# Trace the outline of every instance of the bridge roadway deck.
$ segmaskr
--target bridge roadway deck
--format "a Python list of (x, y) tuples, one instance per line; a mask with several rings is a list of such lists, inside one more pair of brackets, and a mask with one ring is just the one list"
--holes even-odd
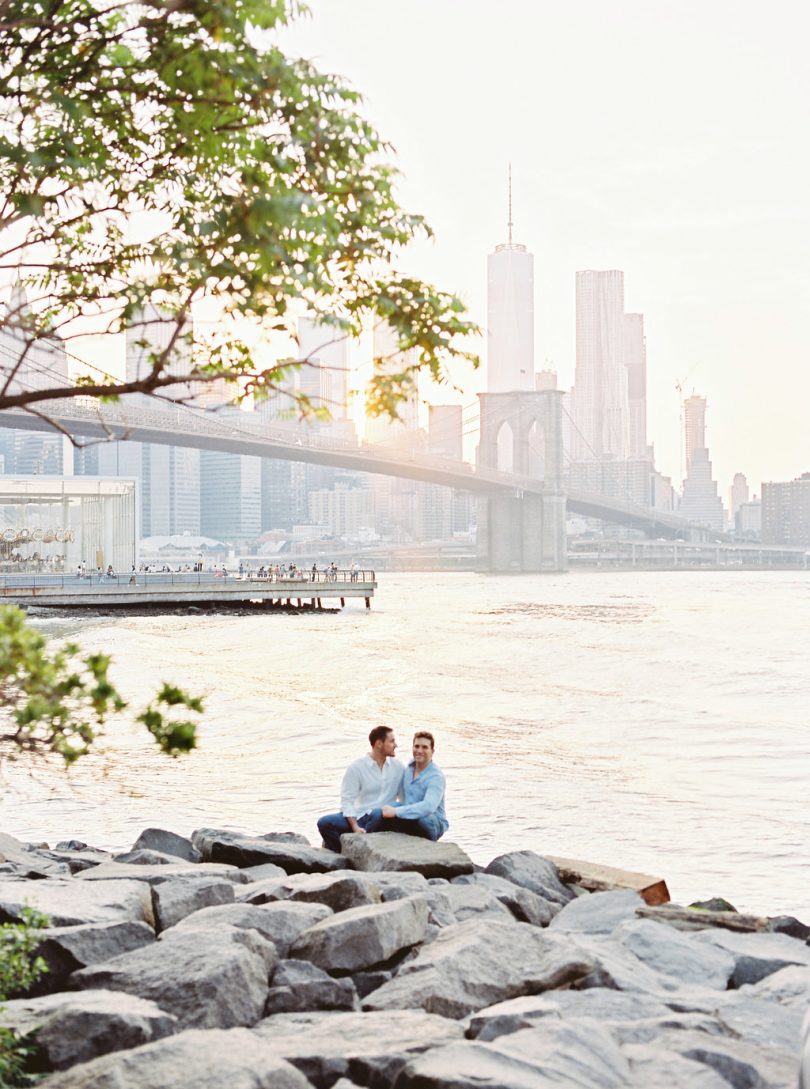
[(79, 609), (117, 607), (236, 604), (260, 602), (319, 608), (322, 601), (339, 602), (342, 608), (347, 598), (362, 598), (368, 609), (378, 584), (374, 571), (358, 571), (355, 578), (350, 571), (338, 571), (335, 579), (322, 572), (302, 578), (254, 575), (213, 577), (210, 573), (138, 573), (133, 576), (93, 577), (23, 574), (0, 577), (0, 601), (23, 606)]
[[(431, 454), (408, 453), (384, 447), (344, 442), (330, 438), (303, 439), (299, 431), (243, 413), (243, 420), (181, 406), (157, 409), (127, 404), (101, 405), (96, 399), (86, 397), (49, 402), (39, 406), (44, 415), (71, 435), (209, 449), (254, 456), (327, 465), (437, 484), (485, 497), (548, 493), (542, 481)], [(589, 492), (567, 491), (566, 504), (569, 512), (629, 525), (655, 536), (688, 538), (696, 532), (688, 521), (678, 516)], [(41, 417), (18, 409), (0, 412), (0, 426), (41, 431), (47, 426)]]

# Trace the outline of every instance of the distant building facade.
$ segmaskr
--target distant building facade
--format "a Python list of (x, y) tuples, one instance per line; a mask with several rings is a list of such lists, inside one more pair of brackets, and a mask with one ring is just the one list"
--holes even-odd
[(576, 356), (574, 406), (576, 433), (574, 441), (574, 460), (582, 460), (608, 458), (622, 460), (629, 456), (629, 421), (628, 380), (625, 345), (624, 284), (622, 271), (616, 270), (576, 272)]
[[(28, 343), (26, 320), (30, 313), (28, 299), (23, 286), (17, 285), (13, 289), (5, 310), (5, 323), (0, 330), (0, 375), (10, 377), (9, 394), (68, 384), (67, 356), (64, 342), (57, 334)], [(56, 430), (7, 429), (0, 439), (1, 471), (6, 474), (33, 475), (71, 475), (73, 471), (73, 449), (68, 439)]]
[(791, 482), (767, 482), (762, 484), (761, 506), (762, 516), (762, 544), (810, 547), (810, 473), (805, 473)]
[(705, 429), (706, 399), (697, 395), (692, 395), (684, 401), (684, 419), (687, 475), (683, 483), (683, 491), (679, 512), (684, 517), (696, 523), (708, 526), (718, 532), (724, 530), (725, 514), (722, 501), (718, 494), (717, 484), (712, 477), (712, 466), (706, 444)]

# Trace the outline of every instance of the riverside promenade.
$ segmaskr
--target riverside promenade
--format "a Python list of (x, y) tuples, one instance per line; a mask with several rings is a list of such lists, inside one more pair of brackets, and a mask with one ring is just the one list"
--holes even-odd
[(368, 570), (339, 570), (335, 572), (319, 571), (304, 572), (304, 577), (248, 574), (215, 576), (210, 572), (157, 573), (146, 572), (108, 576), (18, 574), (0, 577), (0, 601), (23, 606), (81, 609), (117, 607), (185, 605), (214, 608), (218, 605), (255, 604), (271, 608), (321, 609), (326, 602), (344, 607), (347, 599), (361, 598), (369, 610), (377, 585), (375, 572)]

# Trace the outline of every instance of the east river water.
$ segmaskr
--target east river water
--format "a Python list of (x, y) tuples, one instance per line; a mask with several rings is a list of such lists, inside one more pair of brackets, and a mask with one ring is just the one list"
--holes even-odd
[(142, 828), (157, 825), (188, 834), (197, 826), (226, 827), (257, 833), (287, 829), (304, 832), (314, 841), (317, 815), (337, 808), (339, 779), (346, 764), (365, 750), (368, 729), (382, 722), (395, 727), (403, 756), (414, 728), (427, 727), (438, 737), (436, 759), (447, 774), (450, 835), (480, 863), (513, 848), (580, 858), (664, 876), (677, 902), (721, 894), (741, 909), (810, 917), (808, 841), (810, 575), (803, 573), (639, 573), (498, 577), (467, 574), (384, 574), (370, 613), (354, 600), (338, 615), (120, 617), (74, 621), (39, 617), (42, 630), (114, 654), (113, 678), (133, 703), (144, 702), (164, 677), (207, 697), (198, 752), (176, 761), (160, 756), (142, 730), (125, 721), (110, 729), (106, 754), (82, 759), (68, 777), (42, 768), (32, 775), (6, 769), (1, 783), (0, 828), (25, 840), (76, 838), (104, 847), (127, 847)]

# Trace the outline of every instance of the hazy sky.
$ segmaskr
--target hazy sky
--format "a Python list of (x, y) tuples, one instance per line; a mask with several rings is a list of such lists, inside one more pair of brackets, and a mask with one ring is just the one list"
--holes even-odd
[[(734, 471), (744, 471), (757, 494), (763, 479), (790, 479), (810, 469), (810, 152), (808, 141), (810, 4), (797, 2), (601, 0), (310, 0), (312, 15), (284, 37), (284, 45), (347, 77), (366, 97), (366, 112), (396, 148), (404, 206), (425, 214), (437, 237), (409, 253), (408, 268), (463, 296), (478, 324), (485, 325), (486, 254), (506, 236), (506, 165), (512, 161), (515, 234), (535, 255), (536, 362), (551, 359), (565, 388), (574, 376), (574, 272), (583, 268), (624, 270), (626, 309), (646, 315), (650, 433), (662, 471), (679, 478), (679, 382), (708, 398), (708, 443), (724, 501)], [(478, 376), (468, 381), (466, 401), (481, 387)]]

